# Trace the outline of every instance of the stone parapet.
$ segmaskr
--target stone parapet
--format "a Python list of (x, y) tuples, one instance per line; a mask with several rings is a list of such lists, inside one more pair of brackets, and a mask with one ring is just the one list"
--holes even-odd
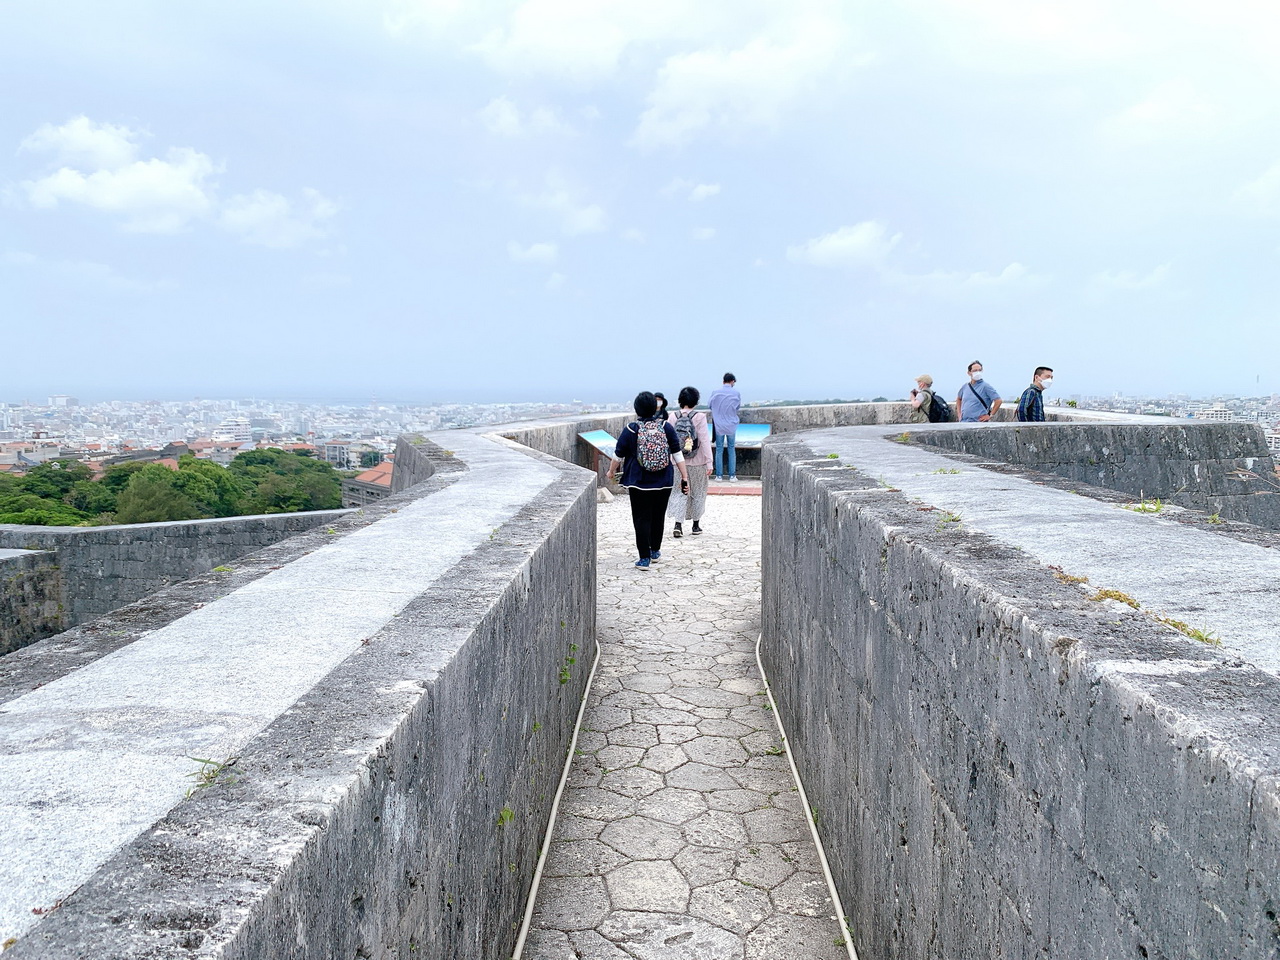
[(61, 575), (51, 553), (44, 551), (17, 551), (0, 549), (0, 656), (35, 641), (59, 632), (66, 627)]
[(1103, 423), (1023, 424), (993, 429), (982, 427), (920, 432), (914, 436), (919, 443), (984, 459), (995, 460), (1039, 470), (1082, 483), (1124, 492), (1139, 498), (1155, 499), (1272, 529), (1280, 529), (1280, 478), (1260, 424), (1166, 422), (1162, 424)]
[[(1001, 523), (1039, 495), (1033, 482), (980, 474), (866, 432), (831, 430), (776, 439), (765, 447), (762, 656), (862, 958), (872, 960), (1027, 958), (1274, 957), (1280, 947), (1276, 913), (1280, 895), (1280, 679), (1230, 650), (1200, 643), (1121, 602), (1100, 597), (1034, 556), (1068, 531), (1039, 518), (1020, 531)], [(1105, 517), (1092, 539), (1112, 550), (1126, 548), (1109, 530), (1147, 530), (1206, 553), (1198, 562), (1208, 571), (1216, 537), (1053, 490), (1043, 495), (1079, 504), (1082, 513), (1068, 518), (1074, 538), (1089, 542), (1088, 515)], [(1156, 555), (1126, 552), (1129, 566), (1145, 563), (1157, 581), (1185, 559), (1164, 548)], [(1275, 566), (1266, 549), (1241, 547), (1259, 566), (1242, 574), (1254, 578)], [(952, 509), (968, 485), (970, 508)]]
[(0, 548), (39, 550), (51, 552), (60, 571), (64, 627), (79, 625), (180, 581), (204, 574), (218, 566), (291, 536), (340, 519), (348, 511), (334, 510), (141, 524), (82, 527), (0, 525)]
[[(133, 713), (125, 751), (148, 753), (145, 763), (100, 744), (114, 759), (109, 791), (87, 775), (48, 808), (77, 812), (98, 845), (122, 818), (113, 805), (126, 796), (130, 816), (159, 804), (161, 812), (82, 878), (61, 861), (83, 852), (71, 831), (37, 854), (32, 837), (9, 834), (0, 853), (0, 920), (24, 926), (8, 955), (20, 958), (211, 956), (230, 958), (505, 957), (513, 946), (595, 649), (595, 484), (590, 474), (498, 438), (454, 435), (454, 457), (432, 445), (432, 476), (395, 497), (242, 559), (226, 572), (207, 574), (8, 657), (0, 669), (0, 755), (31, 757), (35, 741), (66, 725), (40, 764), (58, 764), (60, 751), (109, 736), (125, 721), (110, 703), (128, 693), (144, 698), (147, 717)], [(43, 805), (44, 783), (65, 780), (60, 773), (33, 771), (20, 802)], [(184, 799), (198, 765), (189, 756), (232, 762)], [(64, 891), (47, 884), (48, 876), (66, 877)]]

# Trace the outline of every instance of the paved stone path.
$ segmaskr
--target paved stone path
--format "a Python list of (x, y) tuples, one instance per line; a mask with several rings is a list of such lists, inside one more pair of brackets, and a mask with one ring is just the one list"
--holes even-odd
[(528, 960), (748, 960), (848, 958), (847, 950), (759, 674), (754, 649), (759, 629), (760, 499), (748, 496), (713, 498), (708, 507), (706, 535), (663, 542), (663, 559), (648, 572), (637, 571), (628, 502), (623, 498), (599, 508), (599, 628), (602, 653), (556, 825), (524, 954)]

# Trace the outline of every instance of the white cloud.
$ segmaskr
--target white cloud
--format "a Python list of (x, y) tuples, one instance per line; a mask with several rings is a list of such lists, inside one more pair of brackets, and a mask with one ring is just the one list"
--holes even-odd
[(296, 204), (280, 194), (264, 190), (256, 190), (251, 194), (234, 196), (224, 204), (219, 219), (220, 226), (247, 243), (278, 249), (297, 246), (309, 240), (322, 238), (328, 235), (327, 223), (338, 211), (338, 206), (314, 189), (303, 189), (301, 202)]
[(123, 275), (109, 265), (88, 261), (70, 261), (48, 260), (23, 251), (8, 251), (0, 256), (0, 263), (21, 268), (25, 271), (35, 271), (54, 278), (60, 282), (69, 281), (122, 293), (146, 293), (174, 289), (177, 285), (171, 280), (141, 280)]
[(680, 194), (685, 194), (690, 202), (699, 202), (719, 193), (721, 188), (719, 184), (698, 184), (692, 181), (677, 177), (658, 191), (661, 196), (670, 198)]
[(843, 226), (831, 233), (811, 239), (800, 245), (788, 247), (787, 258), (794, 262), (826, 267), (858, 266), (879, 268), (889, 252), (901, 240), (901, 233), (888, 236), (885, 225), (877, 221), (864, 221), (851, 226)]
[(1218, 116), (1210, 100), (1184, 79), (1161, 84), (1145, 98), (1105, 121), (1102, 128), (1109, 134), (1122, 139), (1146, 141), (1168, 136), (1201, 137)]
[(191, 220), (205, 216), (213, 206), (212, 189), (205, 181), (218, 170), (209, 157), (190, 148), (172, 148), (163, 159), (137, 160), (115, 168), (106, 168), (87, 173), (65, 166), (41, 179), (23, 182), (22, 187), (30, 203), (37, 208), (56, 208), (62, 202), (79, 203), (106, 212), (123, 215), (125, 230), (138, 232), (171, 233), (183, 229)]
[(1038, 287), (1050, 278), (1032, 272), (1021, 263), (1014, 261), (997, 273), (986, 271), (947, 271), (939, 270), (924, 274), (913, 274), (896, 271), (886, 272), (886, 279), (891, 282), (917, 291), (952, 297), (978, 296)]
[(561, 121), (554, 110), (544, 107), (535, 108), (525, 118), (515, 103), (504, 96), (494, 99), (479, 111), (479, 116), (488, 131), (498, 136), (515, 137), (545, 133), (573, 133), (572, 129)]
[(1035, 279), (1023, 264), (1016, 262), (1008, 264), (998, 275), (987, 272), (973, 272), (962, 278), (959, 282), (961, 287), (984, 289), (1011, 285)]
[(1021, 262), (1012, 262), (997, 273), (937, 270), (927, 273), (909, 273), (890, 261), (890, 254), (902, 240), (902, 233), (889, 235), (886, 226), (878, 221), (865, 221), (788, 248), (787, 257), (790, 261), (824, 267), (860, 267), (874, 271), (883, 281), (912, 291), (959, 297), (1038, 286), (1049, 278), (1030, 272)]
[(479, 112), (480, 119), (491, 133), (502, 136), (514, 137), (520, 135), (522, 128), (519, 112), (514, 103), (505, 97), (499, 97), (494, 99)]
[(693, 187), (693, 183), (682, 178), (677, 177), (659, 190), (659, 194), (664, 197), (672, 197)]
[(789, 42), (759, 36), (737, 49), (714, 47), (670, 56), (658, 72), (657, 85), (651, 93), (633, 137), (633, 143), (645, 149), (685, 144), (708, 128), (731, 129), (777, 125), (784, 106), (815, 91), (821, 75), (831, 67), (843, 41), (843, 29), (837, 21), (816, 19), (799, 24)]
[(1233, 198), (1237, 205), (1254, 214), (1266, 215), (1280, 212), (1280, 162), (1271, 167), (1256, 179), (1239, 188), (1235, 193)]
[(620, 235), (621, 239), (630, 242), (644, 243), (645, 239), (645, 234), (640, 230), (634, 227), (625, 229)]
[(548, 178), (548, 188), (540, 195), (523, 197), (523, 201), (526, 205), (549, 211), (560, 219), (562, 231), (567, 235), (572, 236), (603, 231), (607, 225), (607, 217), (603, 208), (597, 204), (586, 202), (579, 197), (578, 192), (553, 175)]
[(524, 248), (515, 241), (510, 241), (507, 247), (510, 258), (518, 262), (551, 263), (556, 261), (558, 254), (558, 245), (552, 242), (533, 243)]
[(103, 123), (96, 123), (81, 115), (58, 127), (46, 123), (21, 141), (20, 150), (53, 155), (56, 163), (72, 167), (114, 170), (131, 163), (137, 158), (139, 133), (127, 127)]
[(1116, 272), (1106, 271), (1097, 275), (1094, 279), (1099, 284), (1119, 289), (1134, 290), (1147, 289), (1164, 285), (1169, 275), (1172, 264), (1166, 263), (1158, 266), (1145, 275), (1139, 275), (1135, 271), (1125, 270)]
[(709, 240), (714, 238), (716, 234), (716, 229), (712, 227), (702, 227), (693, 229), (691, 234), (694, 239), (701, 241)]
[(545, 289), (549, 291), (555, 291), (560, 289), (565, 283), (567, 279), (565, 275), (557, 272), (550, 275), (545, 284)]
[(470, 47), (494, 69), (506, 73), (550, 73), (583, 80), (611, 75), (618, 67), (630, 45), (687, 38), (705, 30), (704, 19), (695, 8), (675, 0), (648, 0), (644, 4), (628, 0), (528, 0), (517, 5), (504, 22), (486, 31), (481, 40)]
[(1139, 291), (1156, 289), (1165, 286), (1171, 272), (1171, 263), (1163, 263), (1144, 275), (1132, 270), (1104, 271), (1091, 277), (1090, 285), (1095, 292), (1114, 291)]
[(77, 204), (120, 217), (122, 229), (132, 232), (175, 233), (200, 220), (215, 223), (246, 242), (278, 249), (329, 235), (328, 224), (339, 208), (315, 189), (303, 189), (298, 201), (261, 189), (220, 201), (212, 178), (224, 170), (207, 155), (192, 148), (170, 148), (163, 158), (138, 159), (138, 132), (122, 126), (95, 122), (81, 115), (58, 127), (46, 123), (21, 142), (20, 151), (51, 154), (60, 167), (44, 176), (21, 182), (12, 196), (21, 195), (35, 209), (55, 209), (65, 204)]

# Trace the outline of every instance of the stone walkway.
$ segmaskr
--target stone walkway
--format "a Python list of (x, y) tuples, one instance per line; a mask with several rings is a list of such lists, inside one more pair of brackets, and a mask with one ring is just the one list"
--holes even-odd
[(623, 498), (599, 508), (599, 629), (602, 654), (556, 824), (523, 957), (529, 960), (767, 960), (790, 958), (845, 960), (848, 953), (755, 660), (760, 584), (760, 499), (746, 496), (711, 499), (703, 536), (664, 541), (663, 559), (648, 572), (637, 571), (628, 502)]

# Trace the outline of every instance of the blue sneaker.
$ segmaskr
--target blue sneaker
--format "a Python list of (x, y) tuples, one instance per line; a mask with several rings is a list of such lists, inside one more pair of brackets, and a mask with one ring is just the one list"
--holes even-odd
[(635, 562), (634, 567), (644, 570), (648, 570), (651, 562), (649, 558), (642, 558)]
[(661, 558), (661, 552), (656, 550), (651, 552), (651, 562), (658, 562)]

